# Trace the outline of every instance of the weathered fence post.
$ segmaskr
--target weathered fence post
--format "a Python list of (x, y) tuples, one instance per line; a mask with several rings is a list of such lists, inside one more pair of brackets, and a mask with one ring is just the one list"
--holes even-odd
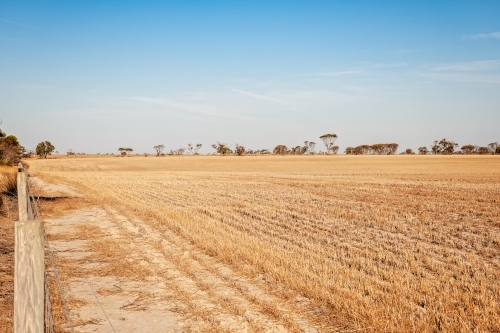
[(19, 221), (15, 222), (15, 260), (14, 283), (14, 333), (44, 333), (44, 328), (44, 240), (43, 221), (38, 221), (28, 220), (28, 210), (29, 200), (27, 191), (26, 174), (21, 165), (19, 166), (18, 179)]
[(29, 220), (28, 213), (28, 201), (27, 180), (27, 176), (25, 172), (21, 163), (20, 162), (18, 167), (17, 184), (18, 201), (19, 209), (19, 221), (25, 221)]

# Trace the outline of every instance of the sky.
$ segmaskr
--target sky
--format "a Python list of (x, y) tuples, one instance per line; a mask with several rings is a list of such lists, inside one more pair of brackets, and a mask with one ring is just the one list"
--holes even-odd
[(470, 144), (483, 146), (500, 139), (500, 1), (210, 1), (18, 1), (0, 1), (0, 114), (2, 131), (15, 135), (26, 148), (33, 149), (39, 141), (51, 141), (59, 152), (116, 153), (119, 147), (132, 147), (136, 153), (154, 153), (153, 145), (164, 144), (167, 150), (203, 143), (202, 153), (212, 153), (212, 143), (242, 144), (251, 149), (272, 149), (279, 144), (295, 146), (307, 141), (317, 142), (317, 151), (324, 150), (319, 135), (336, 132), (341, 152), (348, 146), (395, 142), (400, 144), (400, 150), (429, 146), (436, 140), (447, 138), (461, 145)]

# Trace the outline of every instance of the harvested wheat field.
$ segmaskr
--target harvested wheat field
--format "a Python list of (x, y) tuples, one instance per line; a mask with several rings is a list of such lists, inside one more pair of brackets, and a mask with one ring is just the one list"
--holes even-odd
[[(156, 286), (141, 298), (148, 308), (163, 302), (178, 323), (176, 330), (199, 331), (384, 332), (500, 332), (500, 158), (496, 156), (246, 156), (242, 157), (186, 156), (178, 157), (83, 158), (30, 161), (32, 172), (45, 182), (70, 185), (86, 199), (77, 206), (90, 208), (94, 220), (101, 215), (105, 222), (80, 226), (65, 236), (74, 241), (86, 237), (86, 247), (98, 258), (113, 258), (78, 274), (116, 279), (128, 278), (135, 283), (149, 281)], [(136, 298), (134, 311), (141, 311), (140, 299)], [(64, 238), (62, 233), (51, 238), (55, 242)], [(67, 257), (60, 265), (70, 265)]]

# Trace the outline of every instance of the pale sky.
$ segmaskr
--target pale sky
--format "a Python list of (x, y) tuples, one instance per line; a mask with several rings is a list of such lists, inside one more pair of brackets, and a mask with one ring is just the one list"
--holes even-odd
[(336, 132), (341, 152), (348, 146), (390, 142), (400, 143), (400, 150), (431, 145), (434, 140), (444, 138), (464, 144), (486, 145), (500, 138), (500, 1), (254, 1), (229, 3), (225, 1), (164, 2), (160, 1), (48, 1), (44, 2), (2, 1), (0, 5), (0, 116), (4, 132), (17, 135), (24, 147), (34, 148), (39, 141), (50, 140), (59, 152), (72, 151), (90, 153), (116, 152), (119, 147), (130, 147), (139, 153), (153, 153), (153, 145), (164, 144), (168, 150), (202, 142), (202, 153), (214, 152), (210, 145), (215, 142), (242, 143), (252, 149), (272, 148), (278, 144), (297, 146), (306, 140), (318, 142), (317, 151), (323, 149), (319, 135)]

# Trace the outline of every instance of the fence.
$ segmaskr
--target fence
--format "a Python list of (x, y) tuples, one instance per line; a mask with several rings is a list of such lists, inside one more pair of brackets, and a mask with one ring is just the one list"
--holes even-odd
[(50, 259), (51, 271), (58, 289), (67, 319), (68, 329), (74, 333), (73, 327), (67, 304), (65, 300), (53, 254), (50, 248), (44, 229), (44, 223), (40, 218), (37, 198), (35, 198), (29, 186), (28, 175), (20, 162), (18, 169), (17, 187), (19, 210), (19, 221), (15, 222), (15, 249), (14, 288), (14, 333), (42, 333), (47, 332), (54, 333), (54, 324), (47, 272), (45, 262), (45, 251)]

